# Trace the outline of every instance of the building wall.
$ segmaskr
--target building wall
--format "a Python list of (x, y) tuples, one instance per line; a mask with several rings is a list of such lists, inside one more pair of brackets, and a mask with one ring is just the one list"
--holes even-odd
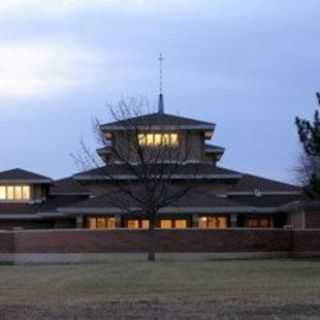
[[(281, 230), (237, 230), (197, 230), (165, 230), (156, 232), (156, 252), (161, 253), (256, 253), (285, 253), (295, 255), (320, 255), (320, 230), (301, 230), (297, 231)], [(0, 232), (0, 262), (8, 258), (8, 254), (23, 254), (27, 255), (40, 254), (63, 254), (118, 253), (144, 253), (148, 251), (150, 242), (149, 234), (145, 231), (128, 230), (114, 231), (54, 230), (50, 231), (14, 231)]]
[(320, 209), (306, 209), (305, 212), (305, 228), (308, 229), (320, 228)]
[[(169, 152), (168, 160), (174, 160), (175, 155), (179, 160), (194, 160), (199, 161), (205, 159), (204, 148), (204, 138), (202, 133), (197, 131), (178, 131), (179, 137), (179, 147), (176, 153)], [(136, 137), (130, 134), (122, 132), (114, 132), (113, 135), (112, 142), (114, 147), (121, 156), (122, 158), (129, 159), (134, 162), (137, 161), (137, 155), (133, 152), (135, 148), (130, 147), (130, 145), (134, 145)], [(118, 161), (115, 155), (111, 155), (110, 161)], [(167, 131), (170, 133), (171, 131)]]
[[(147, 252), (150, 243), (148, 231), (123, 230), (109, 231), (67, 231), (43, 231), (15, 232), (15, 253), (137, 253)], [(179, 252), (183, 253), (192, 252), (272, 252), (274, 251), (281, 252), (290, 250), (290, 232), (279, 230), (221, 230), (217, 231), (207, 230), (164, 230), (156, 232), (157, 251), (162, 253)]]

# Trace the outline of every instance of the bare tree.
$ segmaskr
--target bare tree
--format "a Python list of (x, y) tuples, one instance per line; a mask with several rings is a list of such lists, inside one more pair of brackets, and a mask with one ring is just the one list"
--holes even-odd
[[(157, 220), (160, 210), (176, 203), (194, 189), (195, 185), (190, 176), (196, 175), (199, 167), (196, 163), (189, 164), (191, 152), (190, 140), (186, 139), (184, 143), (180, 143), (179, 129), (174, 124), (170, 124), (170, 128), (163, 132), (163, 126), (154, 119), (159, 118), (159, 114), (143, 116), (143, 111), (147, 104), (142, 100), (130, 99), (129, 101), (121, 100), (116, 106), (108, 105), (109, 112), (114, 121), (108, 130), (97, 120), (95, 124), (95, 133), (101, 145), (103, 150), (108, 150), (110, 156), (103, 166), (82, 142), (82, 156), (77, 158), (82, 163), (99, 169), (100, 174), (106, 182), (106, 193), (110, 204), (133, 216), (137, 214), (149, 220), (149, 244), (148, 261), (155, 261), (156, 241), (155, 230), (157, 226)], [(121, 171), (122, 179), (118, 178)]]

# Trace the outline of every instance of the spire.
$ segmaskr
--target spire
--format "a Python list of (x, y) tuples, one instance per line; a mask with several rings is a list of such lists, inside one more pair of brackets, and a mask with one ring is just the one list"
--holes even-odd
[(164, 112), (164, 106), (163, 89), (163, 63), (164, 59), (161, 53), (159, 58), (160, 66), (160, 84), (159, 88), (160, 90), (158, 106), (158, 113), (163, 114)]

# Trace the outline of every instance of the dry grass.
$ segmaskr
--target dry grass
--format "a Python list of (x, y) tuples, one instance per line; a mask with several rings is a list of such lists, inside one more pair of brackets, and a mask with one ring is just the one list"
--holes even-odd
[(158, 315), (162, 319), (191, 319), (214, 319), (214, 315), (221, 319), (253, 319), (260, 314), (262, 319), (319, 319), (320, 309), (320, 260), (261, 260), (255, 261), (180, 262), (138, 263), (121, 263), (93, 265), (22, 266), (0, 266), (0, 319), (20, 319), (19, 315), (31, 314), (23, 319), (105, 319), (111, 312), (112, 318), (129, 319), (157, 319)]

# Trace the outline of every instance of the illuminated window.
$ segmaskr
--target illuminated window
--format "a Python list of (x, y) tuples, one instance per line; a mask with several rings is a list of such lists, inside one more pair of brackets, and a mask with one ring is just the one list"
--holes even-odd
[(132, 229), (138, 229), (140, 228), (139, 224), (139, 220), (128, 220), (127, 223), (127, 228)]
[(22, 195), (23, 199), (27, 200), (31, 199), (31, 195), (30, 188), (29, 186), (23, 186), (22, 189)]
[(187, 221), (185, 220), (175, 220), (175, 228), (178, 229), (183, 229), (187, 228)]
[(270, 217), (249, 217), (248, 220), (248, 227), (251, 228), (271, 228), (272, 226), (272, 218)]
[(6, 187), (2, 186), (0, 186), (0, 200), (6, 200)]
[(173, 228), (173, 220), (166, 220), (162, 219), (160, 222), (160, 228), (163, 229), (169, 229)]
[(187, 220), (185, 219), (161, 219), (160, 222), (160, 228), (163, 229), (186, 229), (187, 227)]
[(26, 186), (16, 185), (14, 186), (0, 186), (0, 201), (17, 201), (30, 200), (31, 198), (31, 190), (30, 186)]
[(149, 229), (150, 225), (150, 224), (149, 220), (142, 220), (142, 229)]
[(94, 230), (97, 229), (115, 229), (116, 227), (116, 219), (113, 217), (89, 217), (91, 218), (87, 218), (87, 222), (86, 224), (88, 229)]
[(214, 216), (210, 217), (200, 217), (199, 222), (199, 228), (206, 229), (223, 229), (228, 227), (228, 221), (227, 217), (221, 216)]
[(139, 145), (144, 146), (161, 146), (159, 145), (168, 146), (178, 146), (179, 142), (179, 138), (177, 133), (147, 133), (145, 134), (140, 134), (138, 135), (138, 139)]

